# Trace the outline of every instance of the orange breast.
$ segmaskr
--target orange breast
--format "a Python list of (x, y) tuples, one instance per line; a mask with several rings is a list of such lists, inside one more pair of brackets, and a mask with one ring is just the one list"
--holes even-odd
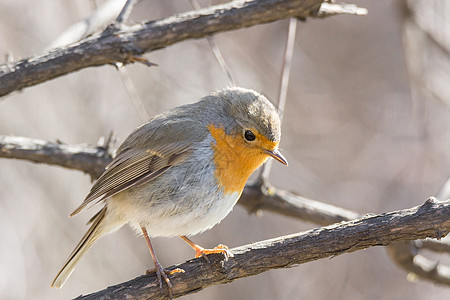
[(258, 139), (253, 143), (248, 143), (243, 139), (242, 135), (232, 136), (234, 135), (227, 135), (224, 129), (211, 124), (207, 127), (216, 142), (211, 145), (214, 152), (214, 162), (216, 167), (215, 174), (219, 184), (223, 187), (225, 193), (233, 193), (237, 192), (241, 193), (250, 175), (262, 164), (267, 160), (268, 156), (262, 150), (263, 148), (271, 150), (277, 147), (278, 143), (270, 141), (256, 133)]

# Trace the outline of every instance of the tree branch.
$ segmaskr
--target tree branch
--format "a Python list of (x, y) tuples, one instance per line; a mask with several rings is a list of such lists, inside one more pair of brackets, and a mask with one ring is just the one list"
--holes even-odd
[(418, 249), (425, 249), (436, 252), (441, 253), (445, 253), (450, 254), (450, 243), (445, 241), (441, 241), (430, 239), (427, 239), (423, 240), (415, 241), (414, 244), (417, 248)]
[(166, 47), (175, 43), (190, 39), (197, 39), (221, 32), (243, 28), (287, 18), (292, 17), (306, 18), (315, 15), (319, 10), (323, 0), (273, 0), (241, 1), (237, 0), (231, 2), (195, 11), (188, 12), (163, 19), (127, 27), (126, 25), (117, 26), (111, 25), (102, 33), (66, 47), (59, 48), (39, 56), (29, 58), (10, 64), (0, 65), (0, 97), (8, 94), (84, 68), (108, 64), (142, 62), (142, 54)]
[(367, 14), (368, 13), (367, 9), (358, 7), (356, 5), (352, 4), (340, 4), (328, 3), (324, 2), (321, 6), (319, 11), (317, 12), (316, 17), (323, 18), (336, 15), (345, 14), (357, 15), (362, 16)]
[(271, 187), (256, 185), (246, 185), (242, 195), (238, 203), (247, 209), (251, 214), (259, 210), (264, 210), (273, 212), (305, 221), (324, 226), (343, 221), (346, 221), (358, 218), (360, 216), (355, 212), (351, 211), (321, 202), (309, 199), (281, 190)]
[[(285, 268), (324, 258), (352, 252), (374, 246), (387, 245), (393, 242), (420, 239), (427, 237), (441, 238), (450, 231), (450, 201), (440, 202), (434, 198), (430, 198), (421, 206), (364, 218), (315, 229), (300, 233), (251, 244), (231, 249), (234, 256), (224, 263), (222, 255), (211, 255), (209, 264), (202, 258), (194, 259), (179, 265), (168, 268), (168, 271), (178, 267), (184, 269), (185, 273), (172, 275), (170, 279), (173, 285), (173, 294), (175, 298), (191, 293), (197, 292), (208, 286), (227, 283), (237, 279), (258, 274), (272, 269)], [(123, 299), (127, 298), (140, 299), (167, 299), (168, 292), (166, 286), (161, 296), (159, 284), (155, 274), (141, 276), (128, 282), (119, 284), (93, 294), (78, 297), (77, 299)]]
[[(418, 254), (418, 249), (415, 245), (415, 243), (407, 242), (398, 242), (388, 247), (388, 253), (397, 265), (406, 270), (412, 275), (412, 279), (416, 279), (418, 277), (439, 284), (450, 285), (450, 268), (447, 266), (439, 264), (439, 262), (434, 262), (430, 260), (422, 255)], [(449, 219), (450, 215), (445, 218)]]
[(99, 177), (103, 172), (105, 167), (112, 159), (112, 154), (109, 152), (110, 148), (111, 138), (103, 145), (98, 146), (82, 145), (66, 145), (59, 142), (55, 143), (42, 140), (22, 137), (0, 136), (0, 157), (7, 158), (23, 159), (37, 163), (43, 163), (51, 165), (57, 165), (63, 167), (82, 171), (90, 175), (94, 179)]
[(115, 21), (115, 23), (124, 23), (128, 18), (135, 5), (137, 4), (137, 0), (127, 0), (123, 8), (118, 16)]
[[(331, 224), (354, 219), (358, 217), (357, 213), (317, 201), (305, 198), (285, 191), (268, 188), (264, 186), (247, 185), (238, 203), (245, 207), (250, 212), (254, 212), (260, 209), (274, 212), (324, 226)], [(440, 241), (426, 239), (413, 242), (406, 241), (392, 244), (387, 247), (387, 250), (394, 262), (408, 273), (429, 281), (440, 284), (450, 285), (450, 267), (434, 262), (419, 254), (419, 250), (426, 249), (437, 252), (450, 254), (450, 244)]]
[(54, 48), (66, 46), (67, 45), (80, 40), (96, 32), (100, 28), (109, 24), (116, 19), (117, 16), (127, 2), (124, 0), (109, 0), (104, 2), (88, 17), (70, 26), (55, 39), (46, 49), (46, 52)]
[[(0, 157), (22, 159), (34, 162), (61, 166), (66, 168), (80, 170), (90, 175), (94, 179), (98, 177), (112, 158), (112, 135), (102, 146), (74, 145), (67, 145), (22, 137), (10, 137), (0, 136)], [(360, 215), (355, 212), (317, 201), (309, 199), (265, 185), (254, 185), (246, 186), (238, 203), (244, 207), (251, 213), (261, 210), (269, 211), (324, 226), (335, 223), (355, 219)], [(425, 240), (423, 248), (412, 243), (395, 243), (388, 246), (388, 251), (395, 262), (408, 272), (413, 272), (422, 278), (439, 283), (450, 284), (450, 274), (444, 265), (430, 271), (430, 267), (437, 264), (430, 262), (424, 266), (424, 257), (417, 254), (420, 248), (435, 249), (437, 247), (444, 250), (439, 252), (448, 252), (448, 245), (441, 242), (438, 242), (443, 245), (437, 246), (435, 242)], [(415, 260), (416, 256), (422, 259)], [(436, 247), (432, 248), (431, 243)]]
[[(37, 163), (43, 163), (51, 165), (57, 165), (65, 168), (79, 170), (91, 175), (95, 179), (100, 176), (106, 166), (112, 159), (112, 136), (104, 144), (99, 146), (81, 145), (68, 145), (23, 137), (18, 137), (0, 136), (0, 157), (20, 159), (31, 161)], [(278, 213), (287, 216), (299, 219), (321, 225), (327, 225), (347, 220), (355, 219), (359, 216), (357, 213), (334, 206), (317, 201), (312, 200), (281, 190), (271, 187), (255, 185), (247, 185), (238, 203), (246, 208), (251, 213), (261, 209)]]

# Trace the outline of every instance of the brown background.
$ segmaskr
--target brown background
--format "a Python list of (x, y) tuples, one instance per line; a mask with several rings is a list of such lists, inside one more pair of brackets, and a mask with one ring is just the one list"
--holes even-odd
[[(448, 107), (438, 101), (411, 97), (402, 43), (402, 21), (393, 1), (355, 1), (370, 10), (366, 17), (342, 16), (299, 23), (283, 130), (282, 149), (290, 164), (287, 168), (275, 163), (270, 178), (275, 186), (364, 214), (384, 212), (418, 205), (439, 190), (449, 174), (450, 162), (448, 151), (450, 144)], [(0, 163), (0, 297), (7, 299), (64, 299), (95, 291), (139, 275), (152, 265), (144, 240), (126, 228), (99, 241), (82, 261), (62, 290), (50, 289), (50, 282), (86, 229), (84, 223), (96, 212), (96, 207), (69, 220), (67, 215), (81, 202), (91, 185), (90, 178), (80, 172), (19, 161), (2, 159)], [(119, 144), (141, 121), (126, 92), (117, 71), (110, 66), (84, 70), (0, 99), (0, 134), (24, 136), (69, 143), (96, 143), (99, 137), (116, 130)], [(449, 296), (449, 290), (423, 281), (409, 282), (404, 271), (393, 265), (384, 248), (377, 247), (284, 270), (277, 270), (222, 286), (216, 286), (184, 299), (359, 299), (443, 299)], [(174, 106), (195, 101), (210, 92), (228, 85), (227, 78), (218, 66), (206, 41), (186, 41), (145, 56), (160, 66), (151, 68), (136, 64), (127, 68), (150, 116)], [(34, 55), (42, 51), (67, 27), (90, 14), (93, 1), (50, 1), (0, 0), (0, 53), (12, 52), (16, 59)], [(239, 85), (261, 91), (276, 101), (288, 21), (282, 21), (218, 35), (216, 40)], [(206, 247), (224, 243), (231, 247), (309, 229), (315, 226), (269, 213), (256, 217), (237, 206), (222, 223), (192, 240)], [(130, 20), (146, 20), (160, 18), (192, 9), (188, 1), (141, 1)], [(193, 257), (193, 251), (178, 238), (154, 238), (153, 242), (160, 260), (165, 267)], [(209, 5), (210, 1), (201, 1), (202, 6)]]

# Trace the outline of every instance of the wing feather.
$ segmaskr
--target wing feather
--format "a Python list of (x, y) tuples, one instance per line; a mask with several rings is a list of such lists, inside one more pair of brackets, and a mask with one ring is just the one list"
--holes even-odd
[(182, 142), (176, 143), (169, 143), (157, 145), (156, 147), (144, 149), (134, 148), (123, 148), (106, 168), (104, 172), (95, 183), (81, 205), (72, 212), (71, 216), (75, 215), (93, 201), (97, 199), (100, 201), (112, 196), (126, 189), (146, 183), (156, 178), (165, 172), (173, 166), (178, 164), (187, 158), (190, 152), (191, 143)]

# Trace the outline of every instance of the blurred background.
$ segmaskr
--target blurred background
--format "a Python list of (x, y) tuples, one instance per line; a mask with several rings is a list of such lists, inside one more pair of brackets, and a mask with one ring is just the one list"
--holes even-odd
[[(431, 22), (430, 28), (441, 30), (437, 40), (449, 41), (450, 29), (444, 15), (450, 20), (450, 13), (445, 1), (409, 1), (411, 11), (404, 10), (405, 1), (351, 1), (369, 9), (369, 14), (363, 17), (338, 16), (320, 20), (309, 19), (298, 24), (290, 85), (287, 97), (281, 147), (290, 164), (288, 168), (274, 163), (270, 178), (274, 186), (363, 214), (386, 212), (418, 205), (439, 191), (450, 174), (450, 147), (449, 86), (444, 47), (427, 52), (426, 36), (414, 26), (415, 11), (428, 12), (425, 8), (435, 5), (441, 16), (430, 13), (418, 19)], [(2, 159), (0, 165), (0, 299), (65, 299), (87, 294), (141, 275), (153, 265), (145, 242), (127, 227), (98, 241), (78, 266), (62, 290), (51, 289), (50, 284), (67, 257), (87, 229), (85, 223), (98, 209), (94, 208), (69, 219), (68, 215), (81, 203), (91, 186), (90, 176), (77, 171), (23, 161)], [(111, 66), (85, 69), (0, 99), (0, 135), (16, 135), (72, 144), (83, 143), (96, 144), (100, 137), (116, 130), (119, 145), (128, 134), (142, 122), (125, 89), (118, 72)], [(394, 265), (383, 247), (377, 247), (301, 265), (294, 268), (272, 271), (224, 285), (214, 286), (183, 299), (347, 299), (443, 299), (449, 297), (449, 289), (423, 281), (408, 281), (406, 272)], [(230, 84), (214, 57), (206, 39), (188, 41), (145, 55), (156, 67), (129, 65), (127, 70), (149, 114), (154, 115), (177, 105), (193, 102), (213, 91)], [(104, 1), (0, 0), (0, 54), (12, 53), (15, 60), (41, 53), (68, 27), (91, 14)], [(261, 91), (276, 103), (289, 20), (218, 34), (215, 39), (238, 85)], [(231, 248), (253, 242), (314, 228), (314, 225), (266, 212), (260, 216), (250, 215), (238, 205), (227, 218), (211, 230), (192, 238), (200, 245), (211, 248), (222, 242)], [(192, 9), (188, 0), (139, 2), (127, 23), (161, 18)], [(177, 238), (154, 238), (153, 245), (163, 267), (193, 258), (193, 250)], [(220, 1), (199, 1), (203, 7)], [(429, 72), (432, 64), (441, 70)], [(436, 81), (437, 93), (429, 87)]]

